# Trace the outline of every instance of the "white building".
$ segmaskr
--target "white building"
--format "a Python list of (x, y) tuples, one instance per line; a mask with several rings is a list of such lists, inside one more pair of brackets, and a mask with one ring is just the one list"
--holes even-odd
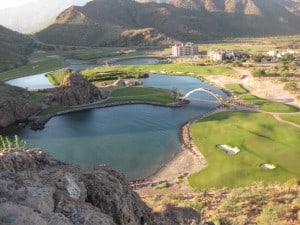
[(222, 50), (212, 50), (208, 52), (208, 57), (209, 57), (211, 61), (220, 61), (225, 60), (227, 56), (226, 51)]
[(173, 57), (188, 56), (193, 56), (198, 54), (198, 45), (196, 45), (192, 43), (188, 42), (190, 43), (182, 44), (177, 44), (173, 46), (172, 47), (172, 55)]

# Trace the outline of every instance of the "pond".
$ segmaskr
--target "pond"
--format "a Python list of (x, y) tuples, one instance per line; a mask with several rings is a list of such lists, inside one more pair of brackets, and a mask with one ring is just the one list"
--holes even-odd
[[(31, 147), (40, 147), (46, 150), (56, 158), (72, 163), (84, 165), (107, 164), (120, 171), (129, 179), (136, 179), (145, 177), (155, 172), (165, 163), (169, 160), (177, 153), (182, 150), (179, 131), (182, 124), (195, 117), (204, 114), (218, 106), (217, 104), (212, 104), (191, 102), (190, 104), (180, 108), (168, 108), (142, 104), (136, 105), (129, 105), (78, 112), (52, 118), (46, 125), (44, 130), (37, 131), (33, 131), (28, 128), (23, 129), (19, 134), (20, 138), (26, 140)], [(186, 92), (201, 87), (209, 88), (226, 98), (226, 94), (214, 87), (195, 78), (182, 76), (149, 75), (151, 76), (143, 81), (145, 86), (164, 88), (171, 89), (177, 88)], [(199, 97), (210, 100), (214, 98), (207, 93), (195, 92), (192, 97)]]
[[(50, 88), (54, 87), (49, 81), (47, 77), (44, 75), (47, 73), (39, 73), (41, 74), (32, 75), (18, 78), (7, 81), (5, 82), (8, 84), (28, 89), (43, 89)], [(65, 60), (67, 61), (69, 65), (67, 68), (74, 70), (81, 70), (92, 67), (95, 67), (100, 66), (95, 63), (97, 62), (80, 60), (70, 59)], [(131, 65), (150, 64), (156, 64), (160, 61), (156, 58), (135, 58), (133, 59), (126, 59), (118, 61), (115, 65)]]

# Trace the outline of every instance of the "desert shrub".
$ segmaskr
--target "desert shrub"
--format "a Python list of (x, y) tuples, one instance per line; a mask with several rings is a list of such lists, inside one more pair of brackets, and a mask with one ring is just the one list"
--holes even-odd
[(27, 144), (24, 140), (20, 140), (18, 136), (16, 135), (12, 138), (5, 136), (0, 135), (0, 150), (3, 150), (9, 148), (25, 148)]

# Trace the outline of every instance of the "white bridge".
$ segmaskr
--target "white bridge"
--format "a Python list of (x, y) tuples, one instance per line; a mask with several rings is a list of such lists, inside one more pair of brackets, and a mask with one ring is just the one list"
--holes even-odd
[[(183, 100), (190, 100), (202, 102), (213, 103), (218, 103), (222, 105), (224, 105), (225, 101), (223, 100), (222, 96), (213, 91), (209, 89), (203, 88), (197, 88), (193, 90), (192, 90), (180, 97), (178, 97), (178, 99)], [(196, 92), (205, 92), (213, 96), (216, 100), (209, 100), (197, 98), (191, 98), (190, 95)]]

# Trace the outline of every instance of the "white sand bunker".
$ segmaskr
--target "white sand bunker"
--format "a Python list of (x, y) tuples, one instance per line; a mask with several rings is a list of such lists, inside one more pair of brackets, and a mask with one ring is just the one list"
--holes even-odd
[(236, 154), (241, 151), (240, 150), (238, 147), (233, 147), (226, 145), (217, 145), (217, 147), (221, 150), (227, 151), (226, 152), (226, 153), (231, 155)]
[(259, 167), (263, 169), (265, 169), (272, 170), (276, 168), (277, 167), (273, 164), (263, 163), (265, 164), (261, 164)]

